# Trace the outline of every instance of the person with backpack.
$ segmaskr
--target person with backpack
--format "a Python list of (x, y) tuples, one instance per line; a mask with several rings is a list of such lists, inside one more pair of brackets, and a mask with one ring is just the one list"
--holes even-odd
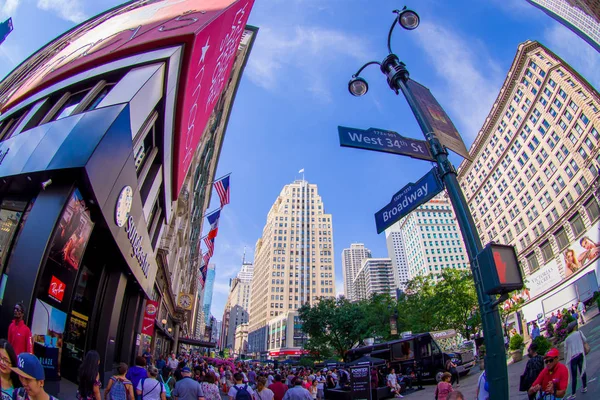
[[(147, 377), (140, 380), (136, 388), (136, 393), (140, 400), (166, 400), (166, 396), (164, 387), (162, 383), (157, 380), (158, 374), (158, 369), (152, 365), (147, 368)], [(145, 361), (146, 360), (141, 357)]]
[(134, 400), (135, 396), (134, 394), (132, 382), (126, 378), (126, 374), (129, 366), (125, 363), (120, 363), (117, 369), (117, 374), (111, 377), (104, 392), (104, 400)]
[(172, 399), (172, 391), (175, 384), (175, 380), (173, 376), (172, 370), (169, 366), (165, 366), (160, 373), (159, 378), (165, 389), (165, 393), (167, 400)]
[[(524, 387), (520, 388), (522, 391), (526, 391), (530, 388), (532, 384), (539, 375), (544, 368), (544, 364), (543, 357), (537, 353), (538, 347), (536, 343), (532, 343), (528, 349), (528, 353), (529, 359), (527, 362), (526, 367), (523, 373), (524, 379), (523, 383)], [(535, 392), (534, 394), (528, 394), (528, 400), (534, 400), (536, 396)]]
[(182, 379), (176, 382), (175, 387), (172, 393), (174, 400), (197, 400), (201, 399), (204, 400), (204, 395), (202, 391), (200, 383), (191, 377), (192, 373), (189, 367), (183, 367), (181, 371)]
[(253, 389), (247, 384), (243, 384), (244, 376), (241, 372), (236, 372), (233, 376), (235, 383), (229, 390), (228, 395), (230, 400), (252, 400), (254, 393)]

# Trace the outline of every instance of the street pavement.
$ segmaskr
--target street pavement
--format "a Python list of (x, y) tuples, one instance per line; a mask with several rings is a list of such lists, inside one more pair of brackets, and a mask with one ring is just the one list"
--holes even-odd
[[(600, 317), (595, 317), (580, 329), (586, 337), (591, 347), (591, 351), (587, 358), (587, 366), (588, 392), (584, 394), (580, 392), (582, 380), (578, 379), (578, 388), (577, 399), (592, 400), (600, 399)], [(527, 399), (526, 392), (518, 392), (520, 376), (523, 372), (528, 358), (525, 356), (522, 361), (517, 363), (508, 365), (509, 391), (510, 399), (517, 399), (515, 400)], [(477, 365), (468, 376), (460, 379), (460, 386), (454, 388), (463, 393), (465, 399), (470, 400), (475, 399), (476, 387), (480, 371)], [(425, 390), (418, 391), (405, 395), (405, 398), (412, 400), (426, 399), (429, 400), (434, 399), (435, 385), (425, 385)], [(570, 394), (570, 386), (567, 394)]]

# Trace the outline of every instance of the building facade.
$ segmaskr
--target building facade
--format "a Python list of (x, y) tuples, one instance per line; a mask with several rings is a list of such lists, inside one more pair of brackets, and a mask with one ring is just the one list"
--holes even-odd
[[(418, 208), (386, 230), (386, 237), (397, 231), (402, 238), (392, 242), (393, 252), (390, 256), (391, 260), (396, 256), (397, 268), (406, 268), (397, 272), (398, 279), (405, 279), (399, 277), (407, 277), (407, 281), (400, 281), (400, 286), (420, 275), (430, 275), (436, 280), (440, 278), (441, 272), (445, 269), (465, 269), (469, 268), (468, 258), (460, 230), (450, 201), (444, 191)], [(404, 256), (404, 260), (397, 259)]]
[(408, 267), (402, 232), (399, 228), (400, 224), (395, 224), (385, 231), (386, 239), (386, 246), (388, 251), (388, 255), (392, 262), (392, 266), (394, 273), (393, 277), (396, 288), (402, 291), (406, 290), (406, 284), (409, 280)]
[(253, 353), (264, 353), (267, 349), (266, 342), (258, 343), (257, 336), (266, 338), (264, 329), (270, 319), (290, 311), (295, 311), (304, 304), (316, 304), (321, 297), (335, 298), (335, 275), (333, 251), (333, 231), (331, 214), (325, 214), (323, 201), (319, 195), (317, 184), (311, 184), (304, 180), (298, 180), (290, 184), (284, 186), (269, 212), (262, 236), (257, 242), (255, 251), (254, 272), (252, 283), (252, 299), (250, 309), (249, 334), (254, 342)]
[[(210, 182), (213, 178), (229, 112), (256, 30), (245, 25), (253, 1), (217, 1), (209, 12), (196, 11), (192, 1), (165, 1), (158, 3), (134, 0), (90, 19), (57, 38), (24, 61), (0, 83), (0, 178), (0, 216), (3, 226), (0, 250), (3, 288), (0, 330), (6, 332), (14, 304), (23, 300), (28, 311), (25, 320), (33, 330), (35, 354), (45, 359), (46, 391), (56, 395), (62, 378), (76, 382), (78, 369), (85, 352), (93, 348), (101, 354), (100, 377), (106, 383), (116, 363), (130, 362), (148, 346), (158, 355), (177, 348), (178, 340), (193, 332), (195, 299), (200, 295), (197, 285), (198, 268), (195, 251), (189, 245), (203, 221), (192, 222), (191, 215), (203, 215), (210, 198)], [(217, 79), (197, 75), (200, 58)], [(216, 44), (227, 37), (227, 47)], [(60, 338), (49, 344), (48, 335)]]
[(343, 275), (344, 285), (344, 296), (351, 301), (359, 300), (354, 289), (354, 280), (356, 277), (359, 270), (360, 270), (364, 260), (371, 257), (371, 251), (365, 247), (363, 243), (353, 243), (349, 248), (343, 249), (342, 254)]
[(397, 288), (395, 284), (393, 267), (391, 258), (369, 258), (363, 260), (362, 265), (355, 277), (353, 283), (355, 301), (365, 300), (369, 299), (376, 294), (383, 294), (395, 297)]
[(246, 355), (248, 350), (248, 322), (237, 325), (235, 329), (234, 336), (233, 355), (238, 357)]
[(299, 317), (297, 311), (287, 311), (269, 320), (266, 327), (267, 337), (267, 350), (270, 359), (282, 361), (288, 359), (299, 359), (305, 352), (303, 349), (308, 338), (302, 330), (302, 325)]
[(528, 305), (523, 308), (527, 320), (532, 321), (540, 313), (546, 314), (574, 301), (580, 296), (585, 298), (594, 287), (586, 284), (593, 281), (597, 290), (598, 262), (596, 249), (600, 240), (598, 220), (600, 213), (597, 196), (600, 135), (600, 98), (597, 91), (565, 62), (539, 43), (529, 41), (520, 45), (503, 87), (490, 113), (470, 150), (474, 163), (463, 162), (459, 169), (459, 180), (468, 202), (483, 243), (494, 241), (515, 246), (519, 257), (529, 290), (527, 294)]
[(249, 313), (248, 313), (252, 289), (251, 282), (244, 281), (236, 277), (230, 281), (230, 290), (224, 311), (222, 330), (222, 344), (223, 348), (235, 349), (235, 334), (237, 326), (249, 322)]
[(527, 1), (564, 25), (583, 39), (598, 51), (600, 51), (600, 2), (597, 0), (527, 0)]

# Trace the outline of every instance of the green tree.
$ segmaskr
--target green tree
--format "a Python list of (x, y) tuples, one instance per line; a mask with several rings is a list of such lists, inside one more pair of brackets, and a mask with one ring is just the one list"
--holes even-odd
[(305, 304), (299, 309), (299, 316), (302, 321), (303, 326), (303, 330), (309, 337), (306, 348), (315, 352), (321, 357), (327, 357), (330, 350), (339, 357), (343, 357), (347, 351), (359, 343), (364, 338), (363, 326), (360, 322), (365, 318), (359, 303), (352, 303), (343, 297), (337, 299), (327, 298), (321, 299), (316, 305), (312, 306)]
[(369, 299), (361, 301), (357, 303), (363, 317), (360, 321), (359, 331), (363, 339), (369, 337), (376, 337), (386, 341), (392, 339), (390, 323), (390, 320), (397, 307), (395, 299), (388, 295), (382, 294), (375, 294)]

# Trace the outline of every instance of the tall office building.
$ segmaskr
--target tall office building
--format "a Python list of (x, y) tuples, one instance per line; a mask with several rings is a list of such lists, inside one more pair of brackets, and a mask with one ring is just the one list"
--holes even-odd
[(564, 25), (583, 39), (598, 51), (600, 51), (600, 1), (596, 0), (527, 0), (527, 1)]
[(368, 258), (363, 260), (361, 267), (358, 271), (353, 281), (353, 288), (355, 301), (365, 300), (370, 298), (375, 294), (386, 294), (395, 297), (396, 287), (394, 279), (394, 272), (391, 258)]
[(205, 325), (210, 325), (211, 309), (214, 284), (216, 273), (216, 267), (214, 263), (209, 263), (207, 271), (206, 279), (204, 288), (203, 303), (203, 313)]
[(353, 243), (350, 247), (343, 250), (342, 253), (343, 275), (344, 285), (344, 296), (351, 301), (359, 300), (356, 295), (353, 282), (358, 272), (361, 268), (363, 261), (368, 258), (371, 258), (371, 251), (365, 247), (363, 243)]
[(252, 262), (246, 261), (245, 254), (245, 250), (244, 253), (242, 261), (242, 266), (240, 271), (237, 275), (237, 278), (245, 282), (251, 282), (253, 277), (254, 271), (254, 266)]
[(269, 320), (288, 311), (296, 310), (306, 303), (315, 304), (322, 297), (335, 297), (335, 276), (333, 250), (332, 216), (324, 212), (324, 206), (316, 184), (311, 184), (304, 180), (297, 180), (283, 188), (269, 211), (262, 236), (257, 242), (255, 251), (254, 272), (252, 283), (252, 299), (250, 309), (249, 338), (249, 352), (254, 353), (266, 352), (266, 341), (265, 328)]
[[(558, 290), (563, 291), (594, 266), (595, 252), (590, 250), (600, 242), (598, 223), (600, 212), (597, 195), (600, 135), (600, 95), (590, 84), (566, 63), (538, 42), (529, 41), (521, 44), (498, 97), (470, 150), (473, 163), (464, 161), (459, 168), (459, 179), (483, 242), (494, 241), (515, 246), (527, 279), (532, 306), (525, 307), (527, 320), (532, 320), (537, 314), (562, 306), (546, 298)], [(583, 296), (582, 287), (568, 289)]]
[(386, 230), (386, 236), (398, 231), (402, 238), (392, 242), (393, 250), (390, 258), (405, 258), (397, 262), (399, 267), (405, 265), (405, 269), (397, 275), (408, 278), (403, 283), (419, 275), (431, 275), (437, 280), (443, 270), (448, 268), (457, 269), (465, 269), (469, 268), (468, 260), (460, 229), (456, 220), (453, 207), (444, 191), (418, 208)]
[(385, 231), (388, 255), (392, 262), (393, 274), (394, 272), (393, 278), (395, 287), (403, 291), (406, 289), (406, 284), (409, 280), (408, 265), (404, 246), (404, 242), (402, 232), (399, 228), (400, 224), (395, 224)]
[(230, 290), (227, 301), (225, 306), (222, 324), (222, 331), (221, 335), (223, 348), (228, 348), (233, 349), (234, 345), (236, 328), (241, 324), (247, 323), (249, 319), (249, 309), (251, 289), (251, 282), (245, 282), (236, 277), (231, 280), (230, 285)]

